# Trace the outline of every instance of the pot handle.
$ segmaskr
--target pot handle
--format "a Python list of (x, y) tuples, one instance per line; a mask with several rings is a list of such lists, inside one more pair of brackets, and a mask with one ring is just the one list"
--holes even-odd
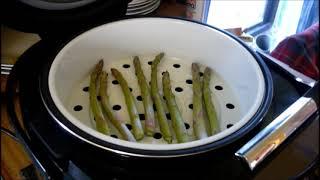
[(17, 90), (16, 86), (18, 83), (18, 74), (17, 65), (19, 64), (19, 60), (12, 68), (8, 76), (7, 84), (6, 85), (6, 99), (5, 97), (7, 108), (9, 122), (14, 129), (16, 135), (19, 140), (19, 141), (23, 146), (26, 151), (29, 155), (38, 169), (41, 170), (42, 177), (47, 177), (45, 168), (44, 167), (40, 162), (35, 154), (34, 155), (33, 149), (30, 145), (30, 140), (24, 130), (20, 124), (19, 119), (16, 112), (15, 103), (15, 97)]
[(319, 106), (319, 94), (318, 96), (319, 88), (319, 83), (316, 83), (307, 93), (290, 106), (267, 126), (248, 142), (237, 151), (235, 155), (245, 162), (252, 171), (269, 155), (289, 137), (293, 133), (303, 124), (307, 121), (309, 117), (317, 111)]

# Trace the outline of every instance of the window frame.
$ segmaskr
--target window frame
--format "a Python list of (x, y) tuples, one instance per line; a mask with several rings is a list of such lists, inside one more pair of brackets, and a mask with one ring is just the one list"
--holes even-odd
[(279, 3), (279, 0), (267, 0), (267, 3), (265, 9), (264, 17), (262, 22), (258, 23), (257, 24), (245, 29), (244, 32), (245, 32), (254, 36), (255, 35), (259, 34), (271, 28), (275, 19)]
[[(245, 33), (250, 34), (254, 36), (263, 32), (266, 31), (271, 28), (275, 18), (277, 11), (279, 3), (279, 0), (267, 0), (267, 3), (265, 7), (265, 13), (264, 11), (263, 21), (256, 24), (243, 30)], [(204, 1), (203, 16), (203, 17), (202, 21), (206, 23), (207, 23), (207, 20), (211, 1)]]

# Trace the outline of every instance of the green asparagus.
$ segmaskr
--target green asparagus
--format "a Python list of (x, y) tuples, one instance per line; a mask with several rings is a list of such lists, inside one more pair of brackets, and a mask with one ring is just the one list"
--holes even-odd
[(131, 122), (133, 129), (133, 135), (135, 136), (136, 140), (140, 140), (143, 139), (144, 135), (144, 133), (139, 117), (139, 113), (138, 113), (136, 105), (135, 100), (128, 86), (127, 82), (122, 75), (117, 69), (112, 68), (111, 71), (114, 77), (118, 80), (123, 92), (125, 99), (125, 100), (129, 114), (131, 121)]
[(102, 70), (103, 66), (103, 60), (100, 60), (91, 74), (90, 81), (89, 93), (90, 99), (90, 104), (91, 110), (95, 119), (96, 123), (96, 127), (98, 131), (107, 135), (111, 134), (110, 133), (109, 127), (106, 121), (103, 116), (100, 108), (98, 103), (97, 96), (96, 88), (97, 84), (97, 79)]
[(104, 71), (103, 70), (100, 74), (99, 78), (100, 80), (100, 85), (99, 94), (101, 98), (101, 103), (104, 111), (107, 117), (111, 122), (117, 129), (125, 140), (131, 141), (134, 142), (136, 141), (130, 130), (129, 130), (124, 122), (119, 120), (115, 118), (111, 111), (108, 103), (107, 86), (107, 73)]
[(183, 143), (188, 141), (188, 136), (187, 131), (185, 127), (184, 122), (182, 118), (181, 114), (175, 100), (175, 97), (171, 90), (170, 79), (169, 72), (166, 71), (163, 75), (162, 79), (164, 96), (165, 96), (167, 104), (170, 114), (172, 122), (172, 125), (176, 135), (176, 137), (179, 143)]
[(210, 126), (210, 130), (211, 136), (219, 131), (219, 126), (215, 109), (214, 105), (212, 101), (211, 93), (209, 84), (210, 84), (211, 73), (211, 69), (208, 67), (207, 67), (204, 72), (203, 81), (203, 92), (205, 107), (209, 121)]
[(161, 97), (159, 93), (157, 77), (157, 67), (164, 55), (164, 53), (161, 53), (157, 55), (152, 63), (151, 69), (152, 67), (151, 74), (151, 94), (156, 107), (157, 112), (156, 110), (157, 117), (160, 127), (160, 129), (162, 133), (164, 138), (168, 143), (172, 143), (172, 136), (169, 127), (168, 122), (164, 109), (165, 104), (162, 102)]
[(203, 99), (202, 93), (202, 89), (201, 85), (200, 76), (199, 71), (200, 73), (199, 67), (197, 63), (193, 63), (192, 65), (192, 69), (193, 89), (193, 127), (195, 135), (197, 138), (198, 139), (202, 139), (206, 137), (208, 137), (206, 128), (205, 123), (204, 114), (203, 103), (202, 99)]
[(145, 131), (146, 135), (150, 136), (154, 136), (153, 135), (155, 131), (155, 119), (154, 115), (152, 99), (151, 100), (150, 90), (147, 82), (143, 72), (139, 58), (136, 56), (135, 56), (133, 61), (134, 63), (135, 70), (138, 81), (140, 87), (143, 103), (145, 111)]

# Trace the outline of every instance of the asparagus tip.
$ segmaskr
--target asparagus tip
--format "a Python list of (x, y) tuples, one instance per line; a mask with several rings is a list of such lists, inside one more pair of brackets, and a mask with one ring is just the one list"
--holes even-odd
[(197, 63), (192, 63), (192, 70), (197, 70), (198, 72), (199, 68), (199, 64)]
[(162, 52), (158, 54), (157, 57), (157, 58), (162, 59), (164, 55), (164, 52)]
[(204, 73), (211, 73), (212, 71), (210, 67), (206, 67)]
[(100, 73), (102, 70), (104, 63), (102, 58), (101, 61), (100, 59), (95, 68), (98, 73)]
[(138, 56), (134, 56), (134, 61), (138, 61), (139, 59), (139, 57)]
[(118, 72), (118, 70), (114, 68), (111, 68), (112, 75), (113, 74), (114, 74)]
[(167, 71), (166, 70), (163, 74), (163, 76), (169, 76), (169, 72)]

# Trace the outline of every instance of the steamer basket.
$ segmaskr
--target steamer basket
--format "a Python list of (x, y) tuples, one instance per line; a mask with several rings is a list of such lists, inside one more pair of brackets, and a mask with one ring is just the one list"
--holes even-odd
[[(44, 98), (44, 102), (51, 114), (60, 125), (78, 138), (101, 148), (113, 151), (117, 153), (142, 156), (176, 156), (197, 153), (230, 143), (247, 133), (251, 129), (258, 124), (270, 103), (272, 91), (269, 72), (259, 58), (245, 45), (231, 35), (218, 29), (189, 21), (167, 18), (136, 18), (117, 21), (94, 28), (78, 36), (65, 45), (61, 51), (55, 57), (48, 72), (47, 86), (50, 97)], [(108, 93), (110, 97), (110, 104), (117, 118), (124, 120), (130, 127), (130, 121), (121, 89), (110, 72), (110, 68), (116, 68), (122, 72), (130, 87), (135, 98), (142, 124), (144, 125), (143, 115), (144, 109), (139, 97), (141, 94), (134, 71), (133, 56), (139, 55), (146, 79), (150, 82), (151, 68), (150, 64), (155, 55), (165, 51), (165, 55), (158, 68), (158, 83), (162, 93), (162, 86), (161, 82), (162, 72), (166, 70), (170, 73), (172, 89), (186, 125), (191, 141), (186, 143), (179, 143), (168, 144), (164, 141), (157, 124), (157, 134), (153, 137), (146, 137), (140, 142), (130, 142), (120, 139), (117, 131), (112, 126), (112, 136), (107, 136), (95, 130), (95, 123), (89, 109), (89, 94), (88, 89), (90, 72), (99, 59), (104, 59), (104, 68), (108, 73)], [(200, 62), (202, 73), (205, 66), (210, 66), (213, 70), (211, 85), (212, 95), (218, 116), (221, 132), (201, 140), (194, 139), (192, 120), (192, 101), (191, 62)], [(168, 120), (170, 125), (172, 120)]]

